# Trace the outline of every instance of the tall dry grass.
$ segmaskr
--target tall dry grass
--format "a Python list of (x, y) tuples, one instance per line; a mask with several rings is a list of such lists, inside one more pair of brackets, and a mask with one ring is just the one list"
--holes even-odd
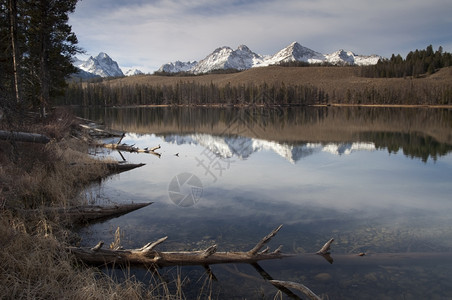
[(32, 217), (18, 213), (22, 209), (74, 205), (79, 204), (75, 197), (86, 184), (105, 176), (107, 169), (103, 164), (87, 155), (88, 146), (80, 139), (76, 137), (76, 120), (65, 111), (52, 116), (43, 122), (38, 123), (28, 122), (18, 122), (5, 129), (5, 124), (0, 124), (0, 128), (8, 130), (24, 131), (44, 134), (52, 138), (52, 142), (45, 145), (10, 141), (0, 141), (0, 299), (178, 299), (184, 299), (183, 294), (179, 288), (174, 292), (169, 292), (168, 283), (157, 279), (147, 285), (136, 280), (133, 276), (127, 275), (119, 281), (96, 268), (90, 268), (76, 261), (65, 249), (74, 234), (57, 223), (59, 219), (51, 220), (38, 213)]
[[(124, 280), (119, 283), (97, 269), (84, 267), (72, 257), (64, 248), (64, 243), (56, 239), (52, 232), (52, 227), (43, 220), (36, 228), (34, 233), (30, 233), (27, 225), (23, 221), (13, 217), (6, 212), (1, 212), (0, 226), (0, 299), (132, 299), (155, 299), (159, 298), (172, 299), (181, 299), (182, 292), (172, 296), (165, 284), (153, 285), (146, 285), (131, 278)], [(160, 292), (165, 289), (169, 292), (165, 295)]]

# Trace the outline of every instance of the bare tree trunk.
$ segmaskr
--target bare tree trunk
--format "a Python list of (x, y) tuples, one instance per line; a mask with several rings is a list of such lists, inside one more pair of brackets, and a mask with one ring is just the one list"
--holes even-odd
[(46, 21), (49, 8), (49, 4), (45, 0), (41, 5), (41, 18), (42, 22), (40, 30), (40, 52), (39, 73), (40, 93), (39, 97), (40, 107), (40, 114), (42, 118), (46, 116), (46, 107), (49, 102), (50, 94), (49, 62), (48, 64), (48, 60), (50, 43), (48, 35), (50, 34), (51, 30), (48, 26)]
[(12, 52), (13, 64), (13, 68), (14, 78), (13, 76), (14, 83), (14, 87), (16, 102), (20, 103), (21, 99), (20, 95), (20, 91), (18, 61), (19, 55), (17, 39), (17, 5), (16, 0), (9, 0), (8, 2), (10, 18), (10, 30), (11, 42)]
[(47, 55), (48, 57), (47, 43), (46, 39), (43, 33), (42, 38), (43, 38), (42, 45), (40, 63), (40, 99), (40, 114), (42, 118), (45, 117), (46, 113), (45, 109), (49, 99), (50, 94), (49, 85), (48, 74), (48, 70)]

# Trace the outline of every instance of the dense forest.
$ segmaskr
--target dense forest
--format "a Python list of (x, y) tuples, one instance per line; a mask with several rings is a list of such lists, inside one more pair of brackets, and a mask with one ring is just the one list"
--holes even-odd
[(131, 80), (126, 83), (118, 83), (110, 80), (91, 82), (72, 82), (66, 91), (65, 96), (58, 99), (57, 104), (61, 105), (108, 106), (147, 105), (197, 105), (278, 106), (347, 104), (398, 105), (452, 105), (452, 83), (445, 84), (429, 81), (416, 81), (409, 79), (399, 82), (378, 82), (370, 84), (365, 82), (352, 84), (348, 87), (332, 82), (330, 86), (322, 88), (312, 84), (287, 84), (283, 82), (263, 83), (259, 84), (247, 82), (240, 84), (229, 84), (223, 85), (211, 83), (206, 85), (182, 76), (176, 84), (167, 84), (135, 83)]
[(215, 105), (219, 104), (228, 105), (266, 105), (270, 106), (279, 105), (293, 105), (326, 104), (329, 97), (321, 90), (315, 87), (303, 86), (287, 86), (282, 83), (278, 86), (265, 84), (257, 85), (246, 85), (234, 86), (229, 84), (225, 86), (219, 86), (214, 84), (204, 85), (198, 83), (181, 81), (175, 85), (154, 86), (145, 84), (125, 85), (93, 84), (71, 84), (66, 91), (66, 96), (58, 103), (63, 105), (80, 104), (85, 106), (94, 105), (116, 106), (129, 105)]
[(19, 1), (15, 0), (0, 0), (0, 107), (8, 117), (14, 113), (31, 109), (39, 109), (44, 116), (46, 107), (53, 105), (53, 99), (57, 96), (63, 94), (67, 76), (77, 71), (71, 62), (72, 56), (79, 51), (75, 34), (71, 31), (71, 27), (68, 23), (68, 14), (74, 12), (77, 0), (60, 1), (40, 0)]
[(365, 77), (396, 78), (411, 76), (418, 77), (427, 74), (432, 74), (440, 68), (452, 66), (452, 57), (451, 53), (443, 52), (441, 45), (435, 53), (431, 44), (424, 50), (417, 50), (409, 52), (404, 60), (400, 54), (396, 55), (393, 54), (390, 59), (380, 59), (376, 65), (361, 67), (361, 75)]

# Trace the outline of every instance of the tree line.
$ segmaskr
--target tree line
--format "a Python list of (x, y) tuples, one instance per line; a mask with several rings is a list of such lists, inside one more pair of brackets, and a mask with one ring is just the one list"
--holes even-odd
[(45, 115), (46, 107), (52, 104), (54, 97), (63, 94), (66, 83), (66, 78), (72, 73), (76, 72), (76, 68), (72, 64), (72, 56), (81, 50), (77, 46), (77, 39), (68, 22), (68, 14), (74, 12), (78, 0), (29, 0), (25, 1), (9, 0), (0, 0), (0, 94), (1, 100), (0, 108), (7, 113), (24, 110), (32, 108), (39, 109), (41, 115)]
[(410, 80), (380, 87), (362, 86), (345, 90), (340, 88), (327, 91), (311, 85), (287, 85), (282, 82), (270, 85), (265, 83), (259, 85), (250, 83), (239, 85), (227, 84), (223, 86), (212, 84), (202, 84), (194, 82), (180, 81), (174, 85), (162, 85), (156, 86), (149, 84), (118, 84), (107, 80), (103, 82), (72, 82), (67, 89), (65, 95), (58, 99), (57, 104), (61, 105), (106, 106), (151, 105), (203, 105), (266, 106), (317, 105), (326, 105), (334, 103), (343, 104), (410, 105), (452, 105), (452, 85), (433, 86), (428, 82), (414, 82)]
[(390, 59), (380, 59), (376, 65), (366, 66), (361, 67), (361, 75), (365, 77), (382, 78), (398, 78), (411, 76), (418, 77), (427, 74), (432, 74), (442, 68), (452, 66), (452, 53), (444, 52), (441, 46), (435, 52), (431, 44), (424, 50), (420, 50), (410, 51), (404, 60), (400, 54), (396, 55), (393, 54)]
[(97, 105), (110, 106), (139, 105), (251, 105), (265, 106), (288, 105), (301, 105), (324, 104), (328, 103), (328, 96), (323, 90), (316, 87), (299, 85), (289, 86), (282, 83), (276, 85), (260, 84), (262, 85), (246, 84), (237, 86), (229, 84), (222, 86), (211, 84), (205, 85), (193, 82), (185, 82), (181, 81), (174, 85), (153, 86), (148, 84), (129, 84), (125, 85), (102, 83), (90, 83), (72, 82), (67, 89), (65, 96), (60, 98), (58, 104), (65, 105), (76, 105), (93, 106)]

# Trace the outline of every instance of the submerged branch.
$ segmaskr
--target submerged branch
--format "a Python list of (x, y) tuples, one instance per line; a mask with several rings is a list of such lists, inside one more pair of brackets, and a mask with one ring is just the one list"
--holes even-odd
[(20, 210), (18, 212), (26, 217), (30, 217), (43, 214), (44, 216), (52, 218), (57, 218), (61, 223), (70, 225), (85, 224), (101, 220), (105, 220), (120, 216), (139, 209), (150, 205), (152, 202), (147, 203), (141, 203), (119, 204), (107, 206), (88, 205), (84, 206), (77, 206), (65, 208), (54, 208), (50, 207), (28, 210)]
[(322, 255), (330, 254), (329, 253), (330, 247), (332, 243), (334, 240), (332, 237), (330, 240), (326, 242), (322, 248), (317, 252), (317, 254)]
[(318, 296), (308, 288), (305, 286), (303, 284), (289, 281), (270, 280), (268, 281), (274, 285), (274, 286), (279, 287), (292, 288), (302, 292), (304, 294), (310, 299), (313, 300), (320, 300), (322, 299)]

